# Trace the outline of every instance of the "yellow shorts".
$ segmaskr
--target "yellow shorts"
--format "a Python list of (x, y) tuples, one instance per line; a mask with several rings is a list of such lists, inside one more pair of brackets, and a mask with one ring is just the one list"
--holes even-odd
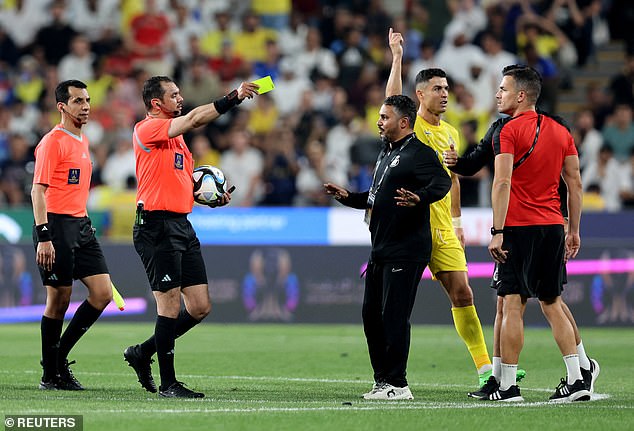
[(467, 266), (465, 252), (461, 245), (459, 240), (454, 230), (444, 230), (432, 228), (432, 251), (429, 266), (430, 271), (434, 280), (436, 279), (435, 275), (440, 272), (467, 272)]

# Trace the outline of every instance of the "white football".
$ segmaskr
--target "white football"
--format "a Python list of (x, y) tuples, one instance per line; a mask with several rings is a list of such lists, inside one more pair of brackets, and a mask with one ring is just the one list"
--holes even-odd
[(209, 165), (203, 165), (194, 169), (192, 177), (193, 183), (193, 190), (194, 200), (198, 203), (206, 205), (214, 204), (224, 193), (226, 181), (224, 174), (219, 168)]

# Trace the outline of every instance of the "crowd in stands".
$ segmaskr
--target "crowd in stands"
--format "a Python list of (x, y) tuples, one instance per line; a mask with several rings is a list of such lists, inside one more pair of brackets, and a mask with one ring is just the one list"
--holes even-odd
[[(617, 38), (625, 41), (625, 68), (608, 82), (592, 83), (587, 90), (587, 105), (581, 105), (571, 125), (580, 153), (588, 208), (612, 211), (634, 206), (634, 44), (631, 40), (633, 6), (629, 0), (251, 0), (5, 0), (0, 11), (0, 208), (29, 206), (34, 146), (59, 120), (53, 90), (59, 81), (72, 78), (86, 81), (91, 98), (91, 119), (83, 130), (90, 140), (94, 164), (92, 208), (106, 208), (123, 195), (133, 202), (135, 189), (132, 126), (146, 114), (141, 97), (141, 84), (153, 74), (173, 76), (185, 99), (185, 110), (221, 97), (243, 81), (271, 75), (276, 88), (185, 137), (197, 164), (218, 165), (237, 187), (232, 206), (330, 206), (321, 185), (328, 181), (346, 185), (351, 190), (368, 189), (379, 144), (376, 122), (391, 64), (387, 35), (389, 26), (405, 35), (404, 92), (413, 96), (414, 76), (426, 67), (442, 67), (450, 76), (451, 99), (445, 119), (461, 131), (463, 152), (475, 146), (497, 114), (494, 97), (504, 66), (515, 63), (530, 64), (544, 77), (544, 89), (538, 108), (557, 114), (557, 94), (570, 89), (573, 70), (593, 64), (597, 47)], [(490, 169), (484, 168), (475, 178), (463, 179), (463, 206), (488, 206)]]

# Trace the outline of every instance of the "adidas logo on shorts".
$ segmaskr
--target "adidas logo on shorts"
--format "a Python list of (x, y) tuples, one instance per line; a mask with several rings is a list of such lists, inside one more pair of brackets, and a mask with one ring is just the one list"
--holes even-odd
[(169, 275), (167, 273), (162, 279), (161, 281), (166, 282), (172, 281), (171, 280), (171, 279)]

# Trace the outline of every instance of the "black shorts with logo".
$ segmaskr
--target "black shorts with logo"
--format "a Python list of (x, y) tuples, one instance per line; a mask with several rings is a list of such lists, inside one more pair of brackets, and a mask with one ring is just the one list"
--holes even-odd
[(535, 226), (504, 227), (503, 249), (508, 251), (506, 263), (496, 265), (498, 296), (505, 296), (509, 294), (519, 294), (525, 297), (536, 297), (542, 300), (549, 300), (561, 295), (563, 289), (564, 269), (565, 237), (562, 225)]
[[(97, 239), (89, 217), (75, 217), (63, 214), (48, 213), (47, 217), (55, 253), (55, 260), (51, 272), (39, 267), (40, 276), (44, 285), (53, 287), (66, 286), (71, 286), (74, 279), (81, 279), (93, 275), (109, 273), (104, 255)], [(36, 251), (38, 243), (35, 227), (33, 225), (33, 240)]]
[(135, 248), (141, 259), (145, 268), (149, 281), (151, 290), (164, 292), (179, 287), (185, 287), (202, 284), (207, 284), (207, 276), (199, 241), (191, 224), (187, 218), (186, 214), (175, 213), (166, 211), (143, 211), (142, 224), (135, 223), (133, 230), (133, 239)]

